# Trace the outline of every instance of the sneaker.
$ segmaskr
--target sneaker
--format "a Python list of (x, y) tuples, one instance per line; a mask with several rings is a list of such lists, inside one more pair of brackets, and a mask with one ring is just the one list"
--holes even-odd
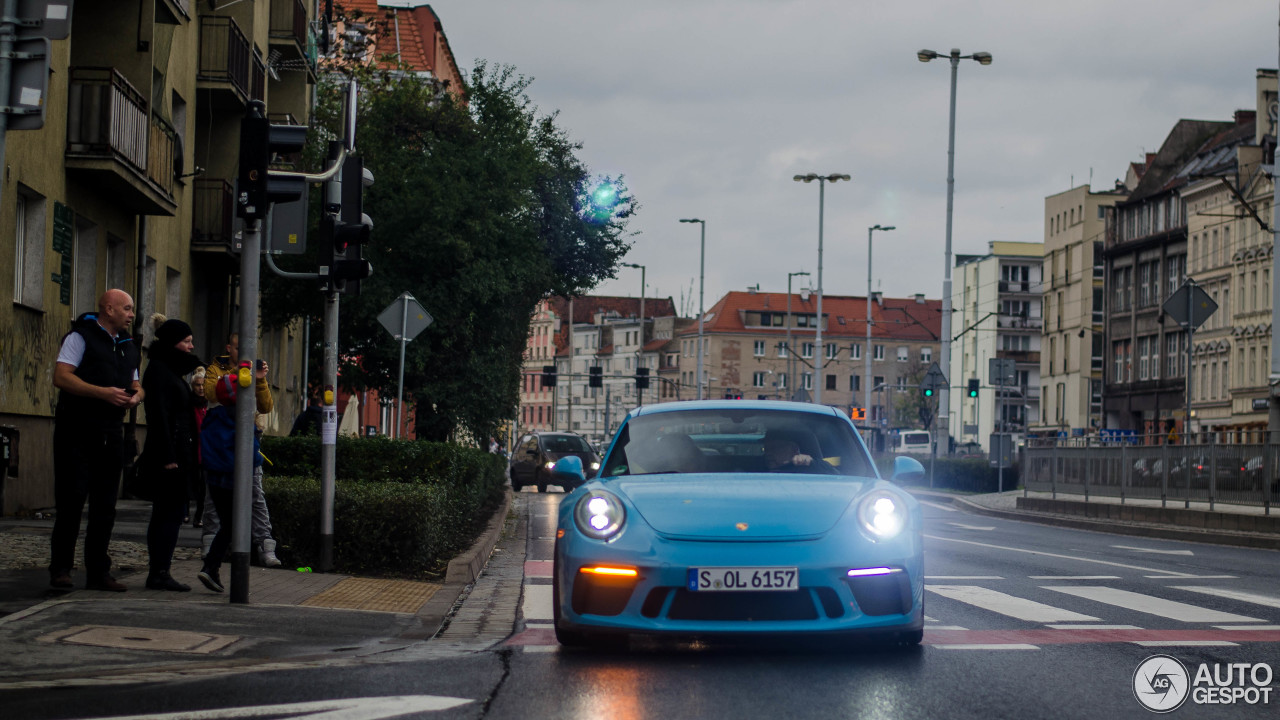
[(104, 574), (95, 580), (86, 580), (85, 590), (97, 590), (115, 592), (123, 592), (127, 591), (127, 587), (108, 574)]
[(273, 539), (265, 539), (262, 543), (258, 551), (258, 557), (263, 567), (280, 567), (282, 564), (275, 552), (278, 543)]
[(224, 591), (224, 587), (220, 581), (218, 569), (204, 568), (198, 573), (197, 577), (206, 588), (212, 591), (220, 593)]
[(172, 591), (179, 592), (190, 592), (190, 586), (179, 582), (172, 578), (170, 574), (166, 572), (160, 573), (150, 574), (147, 579), (145, 585), (147, 589)]
[(72, 579), (69, 573), (64, 571), (51, 573), (50, 586), (56, 589), (71, 589), (74, 587)]

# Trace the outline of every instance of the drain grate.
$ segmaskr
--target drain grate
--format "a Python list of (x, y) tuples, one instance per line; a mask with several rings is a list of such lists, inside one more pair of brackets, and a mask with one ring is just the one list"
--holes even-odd
[(225, 648), (241, 638), (238, 636), (132, 627), (97, 625), (81, 625), (47, 634), (38, 638), (40, 642), (73, 644), (122, 649), (199, 654), (209, 654)]

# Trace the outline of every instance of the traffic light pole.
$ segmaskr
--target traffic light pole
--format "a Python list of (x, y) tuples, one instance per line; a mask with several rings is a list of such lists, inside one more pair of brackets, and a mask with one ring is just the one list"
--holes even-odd
[[(242, 362), (236, 380), (238, 387), (236, 406), (235, 443), (235, 461), (233, 477), (232, 538), (231, 549), (230, 602), (243, 604), (249, 602), (249, 584), (252, 495), (256, 401), (254, 367), (245, 368)], [(261, 232), (261, 219), (248, 219), (242, 235), (240, 285), (239, 358), (252, 362), (257, 356), (257, 341)]]
[(337, 413), (336, 404), (339, 302), (339, 294), (330, 288), (325, 294), (323, 362), (323, 383), (325, 387), (322, 432), (321, 479), (321, 516), (319, 572), (330, 572), (333, 567), (334, 523), (334, 506), (335, 500)]

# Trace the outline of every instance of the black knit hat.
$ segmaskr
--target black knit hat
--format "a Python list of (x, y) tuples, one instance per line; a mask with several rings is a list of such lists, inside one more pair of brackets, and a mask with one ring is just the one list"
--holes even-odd
[(173, 347), (186, 338), (192, 336), (193, 332), (191, 328), (186, 322), (176, 319), (167, 319), (157, 328), (155, 333), (156, 341), (165, 347)]

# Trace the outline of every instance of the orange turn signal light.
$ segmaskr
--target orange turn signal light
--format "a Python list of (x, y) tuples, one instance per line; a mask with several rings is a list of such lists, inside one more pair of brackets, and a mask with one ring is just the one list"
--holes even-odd
[(627, 577), (637, 577), (638, 573), (635, 568), (619, 567), (595, 566), (597, 567), (584, 567), (580, 569), (581, 573), (600, 575), (604, 576)]

